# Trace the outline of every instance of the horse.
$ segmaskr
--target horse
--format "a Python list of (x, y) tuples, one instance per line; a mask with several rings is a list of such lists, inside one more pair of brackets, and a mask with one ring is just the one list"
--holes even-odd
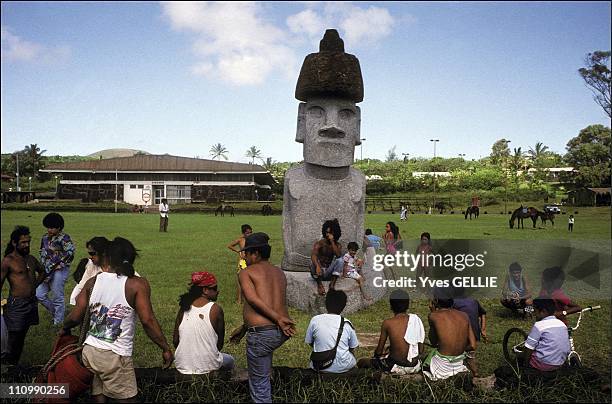
[(514, 221), (518, 219), (517, 228), (524, 228), (523, 220), (526, 218), (530, 218), (533, 223), (533, 228), (536, 228), (536, 223), (540, 213), (536, 208), (532, 207), (526, 208), (522, 206), (513, 211), (512, 215), (509, 221), (509, 225), (511, 229), (514, 228)]
[(554, 213), (545, 211), (541, 212), (538, 212), (538, 216), (542, 219), (541, 220), (542, 223), (545, 227), (547, 219), (548, 221), (549, 219), (554, 227)]
[(444, 202), (440, 201), (441, 202), (437, 202), (434, 206), (435, 209), (439, 210), (439, 214), (443, 214), (445, 210), (449, 208), (452, 209), (452, 205), (448, 204)]
[(465, 212), (465, 219), (467, 219), (469, 214), (470, 221), (472, 218), (472, 214), (474, 214), (476, 219), (477, 218), (479, 217), (479, 207), (477, 206), (471, 206), (467, 208)]
[(268, 216), (273, 214), (273, 212), (272, 207), (268, 204), (262, 205), (261, 212), (263, 216)]
[(220, 205), (215, 211), (215, 216), (217, 216), (220, 212), (220, 216), (223, 217), (224, 217), (225, 212), (229, 212), (232, 217), (234, 216), (234, 209), (231, 205), (227, 205), (223, 204), (224, 205)]

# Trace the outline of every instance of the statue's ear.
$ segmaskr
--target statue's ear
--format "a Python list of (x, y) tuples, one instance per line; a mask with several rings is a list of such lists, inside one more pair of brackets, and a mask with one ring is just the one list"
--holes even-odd
[(297, 124), (296, 139), (295, 137), (296, 142), (303, 143), (306, 135), (306, 103), (299, 103)]
[(361, 115), (361, 111), (359, 107), (360, 106), (355, 106), (356, 119), (355, 140), (355, 145), (361, 145), (360, 129)]

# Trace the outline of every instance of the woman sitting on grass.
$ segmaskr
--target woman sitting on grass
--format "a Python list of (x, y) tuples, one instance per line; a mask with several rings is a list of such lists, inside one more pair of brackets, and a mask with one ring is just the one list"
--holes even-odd
[(223, 348), (225, 332), (224, 314), (222, 308), (215, 302), (218, 296), (217, 281), (213, 274), (206, 272), (196, 272), (191, 275), (191, 286), (188, 292), (180, 296), (179, 303), (180, 308), (176, 320), (174, 331), (173, 342), (176, 348), (175, 357), (176, 369), (183, 374), (203, 374), (220, 369), (225, 370), (231, 370), (234, 366), (234, 358), (230, 355), (219, 352)]

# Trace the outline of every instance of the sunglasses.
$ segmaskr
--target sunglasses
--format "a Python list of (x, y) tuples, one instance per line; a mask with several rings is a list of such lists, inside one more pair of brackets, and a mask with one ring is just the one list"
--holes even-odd
[(213, 286), (209, 286), (211, 287), (206, 286), (205, 288), (208, 289), (215, 291), (217, 291), (217, 285)]
[(96, 256), (97, 254), (97, 252), (93, 251), (88, 251), (88, 254), (91, 256)]

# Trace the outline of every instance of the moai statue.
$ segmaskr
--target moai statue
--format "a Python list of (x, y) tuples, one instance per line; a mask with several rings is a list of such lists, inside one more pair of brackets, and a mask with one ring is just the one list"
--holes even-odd
[(364, 233), (365, 177), (361, 172), (350, 167), (353, 162), (355, 146), (360, 144), (360, 108), (355, 104), (363, 100), (363, 84), (358, 58), (344, 52), (344, 44), (337, 31), (329, 28), (320, 43), (320, 52), (311, 54), (305, 58), (297, 83), (295, 97), (303, 102), (299, 104), (296, 141), (303, 144), (303, 164), (286, 172), (284, 187), (283, 230), (285, 252), (281, 267), (287, 271), (309, 272), (313, 244), (322, 237), (321, 228), (325, 220), (338, 218), (342, 232), (341, 243), (345, 249), (348, 242), (355, 241), (361, 245)]
[[(322, 238), (322, 225), (327, 220), (338, 219), (342, 234), (339, 240), (344, 254), (349, 242), (353, 241), (362, 246), (364, 234), (364, 219), (366, 188), (365, 176), (359, 171), (351, 167), (354, 159), (355, 146), (360, 145), (360, 108), (355, 104), (363, 101), (363, 84), (359, 61), (355, 56), (344, 52), (344, 43), (335, 29), (328, 29), (320, 43), (320, 52), (308, 55), (305, 59), (296, 85), (295, 97), (302, 101), (299, 105), (296, 141), (303, 144), (303, 164), (286, 172), (284, 186), (283, 227), (284, 254), (281, 266), (286, 272), (288, 282), (287, 297), (289, 305), (312, 312), (324, 311), (324, 297), (318, 295), (315, 281), (310, 277), (311, 255), (315, 243)], [(346, 291), (350, 298), (344, 313), (358, 310), (372, 303), (361, 302), (355, 280), (345, 279), (340, 282), (338, 289)], [(370, 293), (376, 300), (385, 293)], [(356, 288), (355, 298), (349, 291)], [(369, 290), (373, 282), (369, 279)]]

